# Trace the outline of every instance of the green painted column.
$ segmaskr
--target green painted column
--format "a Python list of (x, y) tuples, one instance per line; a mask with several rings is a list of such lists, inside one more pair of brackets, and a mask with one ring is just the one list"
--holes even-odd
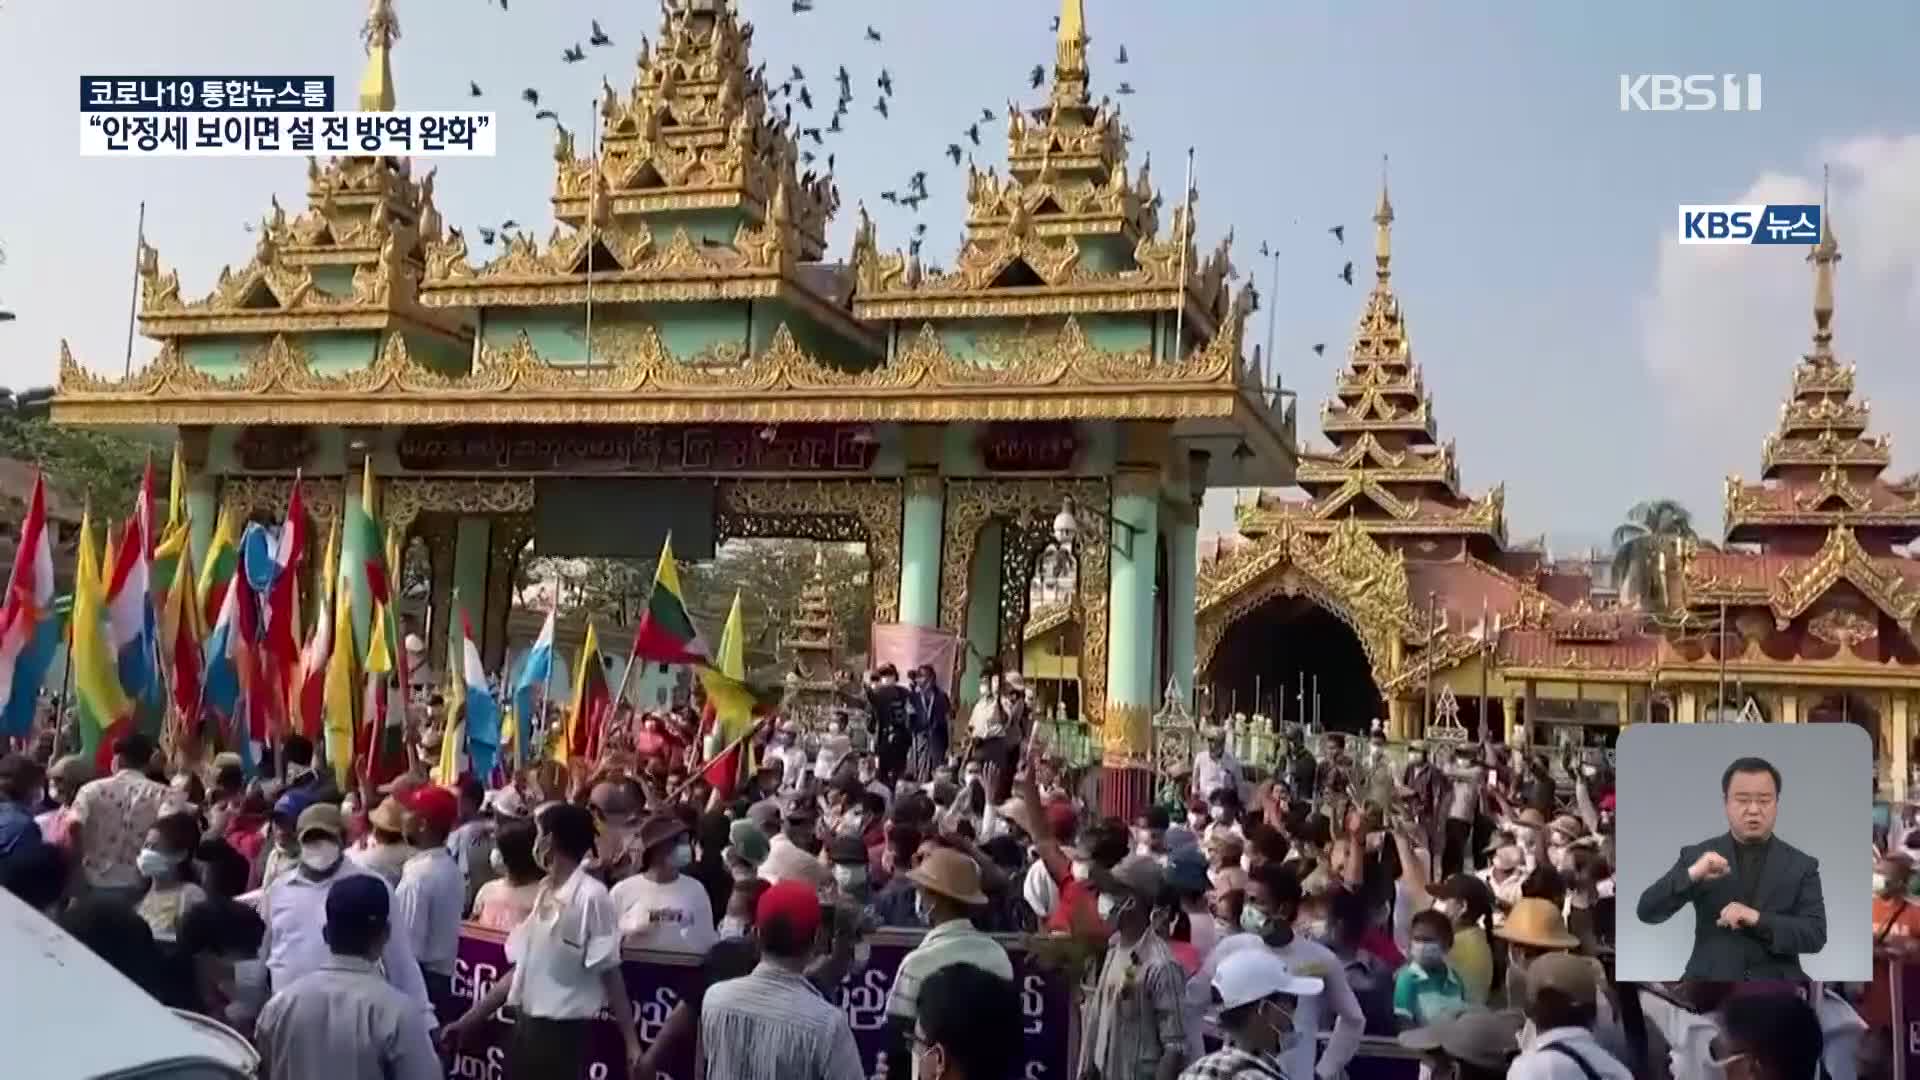
[(188, 476), (184, 500), (189, 517), (189, 548), (196, 574), (202, 573), (219, 514), (218, 479), (203, 472), (191, 472)]
[[(457, 605), (464, 605), (474, 625), (474, 634), (480, 635), (485, 608), (491, 537), (491, 519), (486, 517), (460, 517), (456, 526), (453, 577)], [(450, 620), (446, 625), (450, 635), (458, 624), (458, 606), (450, 608)], [(430, 652), (443, 647), (442, 641), (428, 644)]]
[(1159, 528), (1159, 473), (1130, 469), (1114, 477), (1109, 587), (1109, 642), (1106, 699), (1104, 707), (1102, 813), (1129, 821), (1150, 801), (1152, 778), (1152, 717), (1157, 704), (1153, 662), (1156, 635), (1155, 586)]
[(898, 621), (903, 624), (930, 628), (938, 626), (942, 535), (944, 520), (944, 483), (938, 475), (914, 474), (907, 477), (904, 504)]
[(984, 526), (979, 535), (971, 568), (966, 617), (967, 656), (961, 683), (955, 688), (954, 699), (964, 705), (969, 705), (977, 699), (983, 658), (996, 655), (998, 649), (1000, 584), (1003, 532), (999, 522), (993, 521)]
[(1196, 592), (1198, 523), (1196, 509), (1183, 512), (1169, 512), (1165, 531), (1167, 543), (1168, 619), (1168, 671), (1178, 686), (1182, 701), (1190, 711), (1194, 708), (1197, 598)]

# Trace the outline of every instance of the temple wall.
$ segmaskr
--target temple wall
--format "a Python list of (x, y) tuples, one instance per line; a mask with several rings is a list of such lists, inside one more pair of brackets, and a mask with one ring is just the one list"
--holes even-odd
[[(645, 324), (653, 326), (670, 353), (683, 359), (720, 344), (744, 345), (747, 329), (744, 304), (733, 302), (667, 304), (610, 304), (594, 306), (595, 333)], [(481, 332), (488, 348), (508, 349), (524, 331), (543, 360), (557, 364), (578, 364), (587, 362), (584, 308), (489, 309)]]

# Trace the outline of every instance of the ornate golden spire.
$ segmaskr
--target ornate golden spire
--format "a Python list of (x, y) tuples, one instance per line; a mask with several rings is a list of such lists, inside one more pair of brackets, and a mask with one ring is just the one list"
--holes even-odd
[(1834, 309), (1834, 267), (1841, 258), (1835, 234), (1832, 226), (1828, 192), (1828, 176), (1823, 166), (1823, 190), (1820, 240), (1807, 256), (1807, 261), (1814, 265), (1815, 275), (1814, 302), (1814, 346), (1816, 356), (1831, 356), (1831, 320)]
[(1378, 206), (1373, 219), (1376, 225), (1376, 259), (1378, 280), (1384, 284), (1389, 278), (1391, 253), (1391, 225), (1394, 220), (1394, 215), (1388, 192), (1387, 171), (1387, 157), (1382, 155), (1382, 181)]
[(362, 36), (367, 49), (368, 61), (359, 88), (359, 107), (361, 111), (391, 111), (396, 107), (391, 62), (391, 48), (401, 34), (391, 0), (371, 0), (368, 17), (362, 29)]
[(1088, 80), (1087, 39), (1084, 9), (1084, 0), (1062, 0), (1057, 35), (1054, 99), (1055, 103), (1084, 104), (1088, 97)]

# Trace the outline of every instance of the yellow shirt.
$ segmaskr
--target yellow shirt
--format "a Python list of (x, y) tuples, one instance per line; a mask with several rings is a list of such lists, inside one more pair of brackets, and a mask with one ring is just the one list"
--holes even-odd
[(1447, 960), (1464, 985), (1467, 1001), (1473, 1005), (1485, 1005), (1488, 1000), (1492, 978), (1492, 954), (1484, 929), (1478, 925), (1456, 928), (1452, 947)]

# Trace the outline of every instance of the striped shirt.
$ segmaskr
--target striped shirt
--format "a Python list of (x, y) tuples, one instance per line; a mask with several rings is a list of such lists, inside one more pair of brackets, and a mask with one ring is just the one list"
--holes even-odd
[(1087, 1013), (1082, 1029), (1082, 1064), (1097, 1067), (1102, 1080), (1153, 1080), (1166, 1050), (1186, 1051), (1186, 1022), (1183, 1000), (1187, 978), (1165, 941), (1150, 931), (1129, 949), (1116, 935), (1110, 940), (1095, 988), (1085, 1001)]
[(845, 1012), (822, 996), (803, 976), (764, 958), (750, 975), (717, 983), (708, 991), (701, 1006), (699, 1040), (706, 1076), (731, 1080), (865, 1080), (866, 1074)]
[(975, 928), (967, 918), (957, 918), (940, 924), (926, 934), (919, 945), (903, 958), (896, 972), (887, 1003), (887, 1013), (891, 1017), (913, 1021), (917, 1016), (917, 998), (921, 984), (937, 971), (954, 964), (970, 964), (1010, 982), (1013, 978), (1012, 966), (1004, 947), (991, 937)]

